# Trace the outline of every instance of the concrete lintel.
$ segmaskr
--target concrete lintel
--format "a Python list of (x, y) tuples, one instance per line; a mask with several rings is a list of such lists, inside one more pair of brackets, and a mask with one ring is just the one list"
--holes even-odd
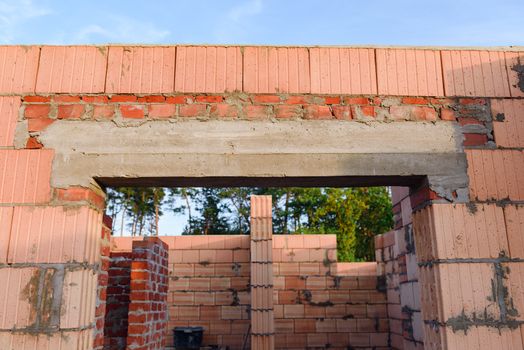
[(94, 178), (109, 179), (160, 178), (251, 178), (374, 177), (381, 178), (431, 176), (443, 187), (449, 181), (453, 186), (467, 184), (466, 161), (462, 148), (462, 135), (455, 123), (444, 122), (428, 123), (424, 122), (368, 123), (341, 121), (209, 121), (171, 121), (152, 121), (132, 126), (124, 126), (109, 122), (81, 121), (56, 121), (39, 136), (44, 146), (56, 150), (53, 164), (52, 185), (56, 187), (65, 187), (73, 185), (88, 186)]

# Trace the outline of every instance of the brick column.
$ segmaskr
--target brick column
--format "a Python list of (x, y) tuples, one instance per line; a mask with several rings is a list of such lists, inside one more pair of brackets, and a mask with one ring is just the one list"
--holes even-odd
[(513, 281), (522, 279), (517, 267), (521, 260), (512, 256), (513, 246), (509, 244), (506, 232), (504, 210), (500, 205), (489, 203), (470, 203), (466, 204), (433, 204), (419, 211), (414, 214), (414, 228), (417, 256), (419, 260), (423, 325), (424, 329), (424, 344), (426, 349), (522, 349), (522, 341), (519, 326), (523, 325), (521, 303), (523, 293), (521, 286), (514, 288)]
[(130, 299), (128, 319), (127, 350), (163, 350), (165, 346), (168, 317), (167, 306), (168, 272), (168, 246), (157, 237), (147, 237), (142, 241), (133, 241), (133, 259), (131, 263)]
[(272, 200), (271, 196), (252, 196), (251, 199), (251, 349), (260, 350), (274, 349), (274, 328), (273, 295), (272, 234)]
[(95, 323), (96, 318), (97, 297), (103, 296), (103, 291), (97, 288), (102, 262), (100, 251), (102, 227), (102, 211), (104, 200), (100, 193), (86, 188), (50, 189), (49, 184), (50, 169), (53, 152), (48, 150), (0, 150), (0, 163), (8, 162), (5, 172), (8, 176), (0, 179), (0, 238), (0, 280), (4, 282), (0, 290), (0, 349), (92, 349), (95, 341), (101, 342), (99, 329)]

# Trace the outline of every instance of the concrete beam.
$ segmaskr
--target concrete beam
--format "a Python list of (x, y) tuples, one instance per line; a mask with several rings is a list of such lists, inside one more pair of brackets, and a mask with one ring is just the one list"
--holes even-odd
[(78, 121), (56, 121), (38, 137), (46, 148), (54, 148), (56, 155), (53, 163), (52, 186), (65, 187), (73, 185), (87, 186), (96, 178), (110, 179), (115, 178), (174, 178), (245, 177), (250, 178), (323, 177), (379, 177), (430, 176), (446, 188), (446, 178), (455, 187), (467, 184), (466, 162), (462, 147), (462, 135), (455, 123), (443, 122), (401, 122), (391, 123), (375, 122), (365, 123), (341, 121), (172, 121), (153, 121), (132, 125), (118, 125), (112, 122)]

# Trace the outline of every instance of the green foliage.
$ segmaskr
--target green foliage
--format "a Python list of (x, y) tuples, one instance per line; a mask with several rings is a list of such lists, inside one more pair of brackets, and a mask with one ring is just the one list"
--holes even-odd
[(148, 188), (144, 189), (124, 188), (108, 191), (108, 212), (114, 217), (121, 212), (128, 222), (132, 235), (153, 234), (158, 231), (158, 218), (163, 214), (162, 209), (171, 211), (175, 214), (188, 213), (188, 223), (182, 234), (249, 234), (250, 194), (264, 194), (273, 196), (273, 220), (274, 232), (285, 234), (291, 233), (300, 234), (337, 234), (338, 261), (369, 261), (374, 259), (374, 236), (390, 230), (393, 224), (392, 206), (387, 187), (357, 188), (253, 188), (239, 187), (237, 188)]
[(197, 217), (193, 216), (189, 221), (188, 225), (182, 234), (186, 235), (195, 234), (199, 235), (206, 234), (230, 234), (231, 231), (227, 221), (223, 214), (229, 212), (229, 208), (222, 202), (221, 193), (220, 189), (212, 188), (204, 188), (199, 191), (196, 194), (193, 198), (196, 204), (196, 210), (200, 215)]

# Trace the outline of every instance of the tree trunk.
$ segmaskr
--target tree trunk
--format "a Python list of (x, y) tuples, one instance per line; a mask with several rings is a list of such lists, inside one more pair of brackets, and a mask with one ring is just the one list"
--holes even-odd
[(127, 208), (125, 205), (123, 209), (121, 221), (120, 236), (123, 236), (124, 227), (125, 221), (124, 221), (126, 213), (127, 213)]
[(189, 232), (192, 233), (192, 219), (191, 208), (190, 204), (189, 197), (186, 190), (182, 189), (182, 194), (184, 197), (188, 211), (188, 219)]
[(289, 208), (290, 190), (288, 187), (286, 194), (285, 208), (284, 215), (284, 221), (283, 234), (288, 234), (288, 218), (289, 214), (288, 212)]
[(155, 189), (154, 192), (154, 196), (155, 214), (155, 226), (156, 236), (159, 236), (159, 209), (158, 196), (157, 189)]

